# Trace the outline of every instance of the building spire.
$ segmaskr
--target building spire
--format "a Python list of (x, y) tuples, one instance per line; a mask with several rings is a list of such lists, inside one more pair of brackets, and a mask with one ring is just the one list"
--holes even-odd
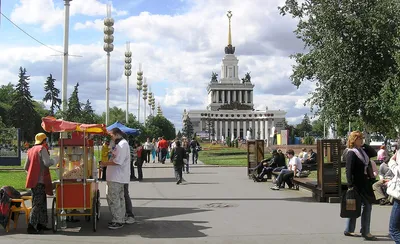
[(227, 14), (227, 16), (229, 20), (229, 25), (228, 40), (228, 45), (232, 45), (231, 32), (231, 19), (232, 15), (231, 11), (228, 11)]
[(227, 15), (229, 22), (228, 40), (228, 44), (225, 48), (225, 54), (234, 54), (235, 51), (235, 47), (232, 46), (231, 29), (231, 19), (232, 15), (231, 11), (227, 11)]

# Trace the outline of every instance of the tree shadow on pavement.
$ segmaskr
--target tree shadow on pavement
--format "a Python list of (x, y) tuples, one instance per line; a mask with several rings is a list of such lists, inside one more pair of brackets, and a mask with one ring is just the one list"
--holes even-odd
[(155, 201), (282, 201), (303, 202), (313, 202), (317, 203), (313, 197), (303, 197), (283, 198), (158, 198), (148, 197), (150, 198), (142, 197), (135, 197), (130, 199), (134, 200)]
[(173, 176), (173, 174), (171, 177), (159, 178), (145, 178), (139, 183), (155, 183), (172, 182), (176, 182), (176, 180)]

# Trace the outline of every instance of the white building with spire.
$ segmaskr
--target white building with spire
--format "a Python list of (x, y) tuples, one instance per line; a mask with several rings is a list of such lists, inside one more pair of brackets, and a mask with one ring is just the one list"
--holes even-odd
[[(271, 143), (275, 131), (279, 134), (283, 127), (283, 121), (287, 112), (280, 110), (270, 110), (267, 108), (264, 110), (255, 110), (253, 100), (253, 90), (255, 85), (251, 81), (250, 73), (246, 73), (244, 78), (240, 79), (239, 74), (238, 58), (234, 55), (235, 49), (232, 44), (231, 35), (231, 11), (228, 11), (229, 26), (228, 37), (228, 44), (225, 48), (225, 55), (222, 61), (220, 80), (215, 72), (213, 73), (211, 80), (207, 87), (208, 97), (208, 107), (204, 110), (194, 110), (184, 111), (183, 118), (189, 117), (193, 126), (194, 132), (203, 137), (210, 137), (215, 140), (223, 140), (227, 138), (261, 139), (266, 140), (269, 145)], [(266, 95), (265, 99), (269, 99)]]

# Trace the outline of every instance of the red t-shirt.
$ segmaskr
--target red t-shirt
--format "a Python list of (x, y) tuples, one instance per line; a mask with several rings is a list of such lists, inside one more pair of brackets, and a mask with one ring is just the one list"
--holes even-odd
[(168, 142), (165, 140), (161, 140), (160, 142), (159, 140), (158, 147), (162, 149), (163, 148), (167, 149), (168, 147)]

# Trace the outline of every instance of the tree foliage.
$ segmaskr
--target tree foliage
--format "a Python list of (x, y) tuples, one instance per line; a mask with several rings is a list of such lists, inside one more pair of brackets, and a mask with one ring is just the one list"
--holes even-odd
[(312, 126), (310, 120), (310, 119), (307, 114), (305, 114), (301, 123), (296, 126), (297, 132), (298, 132), (300, 136), (304, 136), (306, 134), (310, 133), (312, 130)]
[(175, 127), (170, 121), (163, 116), (157, 115), (157, 116), (149, 118), (146, 124), (148, 136), (152, 138), (157, 138), (161, 136), (163, 136), (168, 140), (176, 139), (175, 138), (176, 134)]
[(280, 8), (282, 15), (288, 14), (299, 20), (295, 34), (304, 42), (307, 52), (292, 55), (296, 62), (291, 79), (294, 85), (298, 87), (305, 81), (315, 82), (316, 88), (307, 101), (324, 120), (331, 123), (348, 122), (360, 117), (370, 131), (390, 133), (398, 122), (398, 116), (394, 112), (400, 109), (399, 97), (400, 93), (398, 64), (400, 27), (400, 0), (365, 0), (361, 1), (345, 0), (334, 1), (328, 0), (316, 0), (308, 1), (286, 0), (285, 5)]
[(79, 95), (78, 97), (79, 90), (78, 92), (79, 83), (77, 83), (74, 87), (74, 89), (69, 99), (68, 98), (68, 103), (67, 112), (66, 110), (63, 116), (65, 120), (70, 121), (79, 122), (83, 122), (82, 119), (82, 111), (81, 104), (79, 100)]
[(51, 102), (50, 109), (50, 115), (54, 116), (56, 111), (55, 110), (55, 109), (60, 110), (61, 100), (59, 97), (60, 90), (59, 89), (55, 87), (55, 80), (57, 80), (52, 77), (52, 74), (50, 74), (45, 83), (44, 87), (45, 95), (43, 99), (45, 102), (49, 101)]
[(23, 140), (32, 140), (34, 137), (38, 119), (41, 120), (37, 112), (36, 112), (30, 91), (29, 81), (29, 77), (26, 73), (26, 69), (21, 67), (20, 66), (19, 79), (14, 93), (12, 106), (10, 109), (10, 115), (13, 126), (17, 128), (21, 128)]
[(186, 115), (186, 116), (183, 121), (183, 125), (182, 132), (183, 135), (188, 138), (192, 138), (193, 136), (194, 131), (192, 122), (191, 121), (189, 115)]

